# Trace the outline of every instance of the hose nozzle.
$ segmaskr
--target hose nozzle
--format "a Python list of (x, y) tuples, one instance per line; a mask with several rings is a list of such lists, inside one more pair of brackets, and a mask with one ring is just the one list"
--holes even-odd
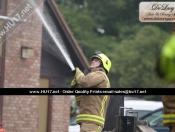
[(76, 69), (74, 69), (71, 71), (73, 74), (74, 76), (76, 72)]

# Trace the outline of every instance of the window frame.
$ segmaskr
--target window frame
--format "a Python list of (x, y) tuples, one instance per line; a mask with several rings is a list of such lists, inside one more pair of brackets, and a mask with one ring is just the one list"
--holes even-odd
[[(52, 116), (51, 117), (52, 105), (52, 95), (48, 95), (48, 107), (47, 118), (48, 120), (46, 126), (47, 124), (46, 129), (47, 127), (46, 132), (50, 132), (51, 130), (51, 121), (50, 123)], [(44, 79), (48, 79), (49, 81), (49, 88), (53, 88), (51, 84), (52, 84), (52, 77), (50, 76), (40, 75), (40, 80), (41, 78)]]

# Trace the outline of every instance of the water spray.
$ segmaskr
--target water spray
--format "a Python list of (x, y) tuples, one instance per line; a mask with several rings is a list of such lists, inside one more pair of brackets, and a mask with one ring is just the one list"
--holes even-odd
[(22, 20), (23, 19), (17, 20), (11, 17), (3, 16), (0, 15), (0, 20), (10, 20), (8, 21), (12, 20), (16, 22), (26, 22), (26, 19)]
[[(44, 26), (50, 35), (54, 42), (61, 52), (64, 57), (66, 61), (70, 67), (73, 73), (74, 71), (75, 73), (75, 68), (68, 54), (66, 54), (66, 53), (61, 45), (61, 44), (58, 39), (54, 33), (54, 31), (49, 25), (46, 19), (42, 14), (40, 10), (37, 8), (36, 8), (36, 12), (38, 15)], [(32, 5), (36, 7), (36, 5), (33, 1), (30, 1)]]

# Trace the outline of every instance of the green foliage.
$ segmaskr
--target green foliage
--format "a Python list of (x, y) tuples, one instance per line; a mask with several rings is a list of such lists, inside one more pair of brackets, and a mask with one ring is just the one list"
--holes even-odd
[[(120, 0), (116, 1), (112, 0), (95, 0), (56, 0), (58, 6), (67, 22), (70, 28), (87, 58), (89, 59), (95, 50), (99, 50), (106, 54), (111, 59), (112, 63), (112, 67), (109, 76), (111, 82), (111, 86), (117, 88), (135, 88), (139, 87), (144, 88), (155, 88), (162, 87), (163, 85), (159, 78), (155, 74), (155, 62), (160, 51), (160, 49), (167, 39), (170, 33), (172, 33), (173, 23), (143, 23), (139, 21), (139, 6), (140, 0), (130, 0), (126, 1)], [(104, 30), (104, 32), (97, 31), (100, 29)]]
[(154, 73), (156, 57), (158, 54), (162, 45), (164, 44), (168, 35), (164, 32), (162, 31), (158, 28), (154, 26), (143, 26), (139, 31), (134, 38), (135, 39), (127, 40), (123, 40), (116, 48), (116, 54), (113, 54), (115, 59), (113, 61), (115, 69), (111, 69), (114, 71), (112, 72), (116, 72), (120, 74), (120, 78), (118, 82), (120, 87), (132, 88), (143, 87), (141, 88), (162, 87), (162, 83), (157, 78), (155, 74)]

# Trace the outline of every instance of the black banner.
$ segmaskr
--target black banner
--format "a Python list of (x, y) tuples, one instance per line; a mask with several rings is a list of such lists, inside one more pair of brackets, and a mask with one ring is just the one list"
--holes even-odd
[(130, 88), (132, 89), (122, 88), (99, 88), (101, 89), (93, 88), (56, 88), (0, 88), (0, 95), (171, 95), (175, 94), (174, 89), (175, 88), (148, 88), (146, 89), (142, 88), (138, 89)]

